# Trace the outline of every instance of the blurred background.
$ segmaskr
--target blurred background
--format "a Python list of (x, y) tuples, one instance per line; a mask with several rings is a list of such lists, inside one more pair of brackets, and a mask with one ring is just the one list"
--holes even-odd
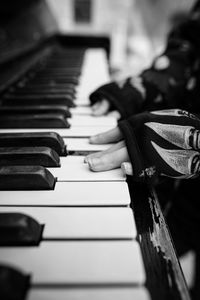
[(131, 74), (137, 74), (151, 63), (155, 55), (161, 52), (165, 44), (167, 33), (173, 25), (183, 19), (195, 1), (191, 0), (109, 0), (47, 0), (58, 23), (61, 31), (66, 33), (71, 32), (76, 33), (97, 35), (102, 34), (109, 35), (111, 39), (111, 68), (114, 74), (121, 76), (125, 76)]

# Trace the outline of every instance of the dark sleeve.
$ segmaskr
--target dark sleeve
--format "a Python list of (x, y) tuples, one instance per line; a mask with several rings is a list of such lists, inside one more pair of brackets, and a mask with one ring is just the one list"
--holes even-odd
[(200, 204), (198, 194), (199, 196), (199, 186), (200, 182), (198, 178), (191, 180), (183, 180), (179, 181), (179, 185), (177, 186), (172, 199), (173, 203), (170, 208), (167, 215), (167, 222), (169, 226), (173, 239), (175, 243), (176, 249), (179, 255), (183, 253), (183, 249), (188, 250), (194, 249), (199, 251), (200, 247), (200, 242), (197, 236), (199, 236), (200, 220)]
[(162, 55), (156, 58), (151, 67), (140, 74), (139, 78), (129, 78), (121, 82), (112, 82), (99, 88), (91, 94), (90, 99), (92, 104), (104, 98), (108, 99), (111, 104), (111, 109), (117, 109), (121, 114), (122, 118), (126, 118), (131, 115), (147, 110), (165, 109), (178, 107), (192, 111), (200, 111), (200, 103), (198, 95), (200, 95), (198, 87), (200, 83), (200, 70), (200, 6), (198, 1), (192, 10), (187, 19), (177, 27), (169, 34), (165, 50)]
[(153, 181), (160, 175), (170, 177), (183, 179), (196, 177), (199, 173), (200, 169), (200, 120), (197, 116), (185, 111), (178, 109), (170, 109), (168, 110), (162, 110), (158, 111), (141, 113), (119, 122), (119, 127), (124, 137), (133, 169), (133, 175), (136, 181), (145, 181), (143, 180)]

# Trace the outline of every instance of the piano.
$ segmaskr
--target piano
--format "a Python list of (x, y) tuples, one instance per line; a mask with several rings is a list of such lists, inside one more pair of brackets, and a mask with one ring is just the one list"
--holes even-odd
[(123, 174), (121, 169), (98, 173), (91, 172), (83, 161), (84, 157), (87, 153), (108, 149), (109, 145), (91, 145), (88, 141), (89, 136), (110, 129), (118, 123), (113, 117), (92, 117), (88, 99), (90, 92), (100, 85), (110, 80), (109, 64), (110, 36), (61, 34), (46, 1), (6, 1), (0, 3), (0, 167), (0, 298), (6, 300), (62, 300), (66, 299), (125, 300), (190, 299), (188, 290), (170, 234), (154, 189), (144, 184), (134, 182)]

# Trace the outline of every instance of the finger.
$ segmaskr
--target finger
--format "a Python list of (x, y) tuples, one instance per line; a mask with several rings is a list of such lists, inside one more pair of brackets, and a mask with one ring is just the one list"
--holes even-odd
[(89, 142), (92, 144), (101, 144), (112, 143), (120, 141), (122, 139), (122, 135), (118, 127), (115, 128), (110, 130), (96, 135), (91, 137), (90, 136)]
[(121, 168), (124, 174), (127, 175), (133, 176), (131, 175), (133, 175), (133, 171), (132, 164), (129, 162), (124, 162), (121, 164)]
[(109, 104), (108, 100), (104, 99), (96, 103), (92, 106), (92, 114), (96, 116), (99, 116), (107, 114), (110, 108), (110, 102)]
[(121, 117), (120, 113), (117, 111), (113, 111), (109, 113), (108, 112), (108, 116), (113, 117), (117, 120), (119, 120)]
[(109, 110), (110, 106), (110, 103), (107, 101), (109, 100), (103, 99), (102, 100), (97, 102), (92, 106), (92, 110), (93, 114), (98, 115), (106, 114)]
[(90, 154), (85, 157), (84, 162), (88, 162), (88, 159), (99, 158), (104, 155), (108, 153), (109, 153), (113, 152), (123, 147), (125, 147), (125, 142), (123, 141), (121, 141), (117, 143), (105, 150)]
[(90, 158), (88, 159), (88, 163), (90, 170), (97, 172), (101, 171), (105, 171), (118, 168), (121, 166), (122, 162), (129, 161), (129, 158), (128, 153), (126, 147), (124, 147), (110, 153), (107, 153), (98, 158)]
[(91, 106), (92, 111), (93, 111), (97, 110), (100, 105), (101, 105), (101, 101), (99, 102), (100, 101), (97, 102)]

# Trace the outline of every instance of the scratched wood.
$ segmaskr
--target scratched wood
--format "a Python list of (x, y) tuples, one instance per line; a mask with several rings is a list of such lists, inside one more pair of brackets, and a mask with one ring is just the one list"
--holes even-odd
[(133, 182), (130, 177), (127, 179), (132, 202), (131, 200), (131, 206), (133, 210), (138, 234), (137, 238), (140, 244), (147, 276), (146, 285), (147, 289), (148, 289), (153, 300), (161, 299), (164, 300), (189, 300), (190, 298), (188, 290), (176, 253), (170, 233), (161, 209), (157, 195), (154, 189), (144, 184)]

